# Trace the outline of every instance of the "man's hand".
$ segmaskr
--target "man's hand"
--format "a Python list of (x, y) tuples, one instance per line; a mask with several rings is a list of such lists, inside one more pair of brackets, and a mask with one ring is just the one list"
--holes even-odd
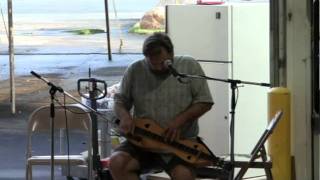
[(120, 121), (119, 126), (120, 133), (124, 133), (122, 134), (126, 135), (131, 132), (132, 129), (134, 125), (132, 117), (128, 109), (126, 109), (125, 105), (123, 103), (117, 102), (114, 105), (114, 110), (117, 117), (118, 117)]
[(120, 122), (119, 128), (120, 128), (121, 133), (125, 134), (125, 135), (130, 133), (132, 129), (134, 126), (133, 119), (131, 118), (123, 118), (125, 119), (121, 119)]
[(165, 131), (163, 137), (164, 135), (165, 140), (168, 141), (172, 142), (174, 140), (179, 139), (181, 127), (186, 123), (191, 120), (192, 121), (197, 119), (206, 112), (211, 109), (211, 107), (213, 103), (197, 103), (193, 104), (184, 111), (177, 115), (170, 123)]
[(166, 128), (163, 136), (164, 136), (166, 142), (173, 142), (174, 140), (178, 140), (180, 137), (180, 128), (179, 130), (180, 125), (175, 121), (173, 121), (173, 122), (169, 124), (167, 128)]

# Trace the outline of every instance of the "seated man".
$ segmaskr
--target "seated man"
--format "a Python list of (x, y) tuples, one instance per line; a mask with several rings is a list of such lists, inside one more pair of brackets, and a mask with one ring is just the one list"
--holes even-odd
[[(115, 104), (114, 109), (117, 116), (120, 120), (120, 130), (123, 134), (129, 135), (134, 125), (133, 121), (139, 118), (145, 118), (152, 119), (166, 130), (162, 137), (167, 141), (172, 141), (178, 138), (195, 138), (198, 134), (199, 130), (198, 123), (198, 118), (209, 110), (213, 104), (212, 98), (206, 81), (199, 79), (192, 79), (181, 84), (176, 78), (172, 76), (168, 67), (164, 62), (167, 60), (172, 60), (172, 66), (181, 72), (188, 74), (194, 74), (205, 75), (199, 63), (191, 57), (185, 56), (174, 56), (174, 51), (172, 43), (170, 39), (166, 34), (160, 33), (155, 33), (147, 38), (143, 45), (143, 53), (145, 58), (130, 65), (126, 71), (121, 82), (119, 92), (115, 94)], [(130, 180), (139, 179), (139, 173), (147, 168), (149, 169), (155, 166), (159, 166), (167, 172), (171, 178), (181, 180), (190, 180), (195, 179), (194, 169), (193, 165), (186, 162), (172, 154), (150, 152), (134, 145), (128, 141), (124, 141), (115, 151), (111, 156), (109, 168), (114, 180)], [(132, 108), (133, 115), (130, 114)]]

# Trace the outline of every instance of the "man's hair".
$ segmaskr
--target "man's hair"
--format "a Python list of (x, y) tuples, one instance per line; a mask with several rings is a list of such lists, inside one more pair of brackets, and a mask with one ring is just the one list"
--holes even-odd
[(143, 47), (143, 52), (144, 56), (148, 56), (160, 53), (160, 49), (161, 47), (165, 48), (166, 51), (171, 54), (174, 54), (174, 50), (173, 45), (170, 38), (165, 33), (161, 33), (157, 32), (148, 37), (144, 42)]

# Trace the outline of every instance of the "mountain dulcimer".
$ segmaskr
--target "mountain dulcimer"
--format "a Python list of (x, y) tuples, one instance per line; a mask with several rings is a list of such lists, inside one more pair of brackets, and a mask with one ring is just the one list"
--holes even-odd
[(163, 136), (165, 129), (160, 126), (155, 122), (149, 119), (135, 119), (134, 122), (134, 127), (129, 135), (127, 135), (127, 139), (132, 143), (140, 147), (153, 152), (172, 153), (179, 157), (185, 161), (194, 165), (198, 167), (205, 166), (213, 165), (217, 165), (220, 163), (220, 159), (212, 154), (210, 152), (206, 146), (195, 139), (193, 140), (187, 139), (183, 139), (175, 140), (171, 142), (165, 140)]

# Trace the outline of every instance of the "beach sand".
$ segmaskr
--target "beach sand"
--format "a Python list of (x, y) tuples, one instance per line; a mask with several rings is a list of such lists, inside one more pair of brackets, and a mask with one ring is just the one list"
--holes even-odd
[[(71, 21), (71, 20), (59, 22), (26, 22), (14, 21), (14, 40), (15, 52), (16, 54), (33, 53), (107, 53), (107, 38), (106, 33), (95, 34), (91, 35), (77, 35), (67, 31), (85, 29), (100, 29), (105, 30), (105, 20), (77, 20)], [(128, 33), (129, 29), (137, 22), (140, 21), (137, 19), (123, 19), (119, 20), (110, 20), (110, 30), (111, 48), (113, 53), (140, 53), (143, 40), (146, 36), (136, 34)], [(0, 54), (8, 54), (8, 40), (5, 28), (0, 28)], [(120, 43), (122, 43), (121, 49), (120, 47)]]

